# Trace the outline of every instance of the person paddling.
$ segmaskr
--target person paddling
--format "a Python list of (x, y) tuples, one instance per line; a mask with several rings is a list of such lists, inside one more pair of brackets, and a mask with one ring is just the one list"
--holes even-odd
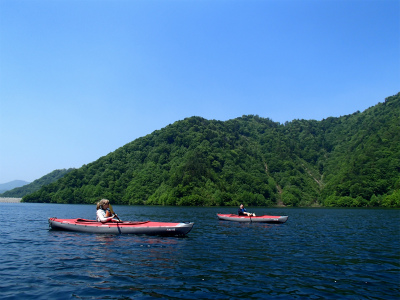
[(245, 209), (243, 204), (240, 204), (238, 211), (238, 215), (241, 216), (245, 215), (250, 216), (257, 216), (253, 213), (246, 212), (248, 211)]
[(112, 214), (109, 208), (110, 207), (109, 200), (107, 199), (101, 199), (97, 204), (97, 210), (96, 214), (97, 218), (96, 218), (98, 222), (103, 222), (101, 223), (110, 222), (118, 222), (120, 221), (113, 218), (118, 218), (117, 214)]

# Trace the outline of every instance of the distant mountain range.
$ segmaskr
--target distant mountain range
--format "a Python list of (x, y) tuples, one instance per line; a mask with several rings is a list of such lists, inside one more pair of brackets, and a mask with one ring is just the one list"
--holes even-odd
[(15, 180), (13, 181), (1, 184), (0, 185), (0, 193), (3, 193), (9, 190), (16, 188), (21, 187), (25, 185), (29, 184), (29, 182), (21, 180)]
[(61, 178), (68, 173), (73, 170), (73, 168), (67, 169), (55, 170), (48, 174), (36, 180), (31, 183), (24, 181), (20, 180), (16, 180), (11, 182), (0, 185), (0, 193), (1, 191), (0, 197), (10, 197), (21, 198), (26, 195), (34, 192), (38, 190), (43, 186), (54, 182)]

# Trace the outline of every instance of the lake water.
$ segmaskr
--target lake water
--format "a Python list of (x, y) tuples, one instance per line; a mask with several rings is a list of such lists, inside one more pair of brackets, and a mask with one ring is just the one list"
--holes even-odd
[(7, 299), (352, 299), (400, 299), (400, 210), (368, 209), (328, 209), (316, 208), (302, 209), (254, 208), (249, 210), (258, 214), (288, 215), (290, 219), (284, 224), (244, 224), (217, 220), (216, 213), (235, 213), (237, 208), (112, 206), (123, 220), (182, 221), (195, 221), (195, 226), (186, 238), (125, 235), (104, 235), (67, 232), (48, 230), (48, 217), (69, 218), (95, 218), (95, 205), (76, 205), (1, 203), (2, 219), (0, 238), (1, 267), (0, 272), (0, 299)]

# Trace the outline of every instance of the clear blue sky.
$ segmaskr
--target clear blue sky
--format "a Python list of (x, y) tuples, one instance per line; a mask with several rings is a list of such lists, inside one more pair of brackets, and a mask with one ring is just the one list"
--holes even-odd
[(136, 139), (187, 117), (196, 116), (224, 121), (249, 114), (257, 115), (282, 123), (295, 119), (320, 120), (331, 116), (338, 117), (367, 109), (400, 91), (400, 0), (303, 0), (144, 0), (140, 1), (116, 0), (0, 0), (0, 183), (17, 180), (33, 181), (56, 169), (80, 167), (97, 159)]

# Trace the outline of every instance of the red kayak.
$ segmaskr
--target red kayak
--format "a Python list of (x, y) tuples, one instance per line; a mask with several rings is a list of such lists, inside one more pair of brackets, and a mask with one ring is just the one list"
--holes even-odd
[(271, 216), (267, 215), (259, 216), (241, 216), (234, 214), (217, 214), (219, 220), (231, 221), (242, 222), (249, 222), (270, 223), (284, 223), (288, 220), (288, 216)]
[(158, 222), (145, 221), (143, 222), (117, 222), (119, 223), (110, 222), (102, 223), (94, 220), (80, 219), (65, 219), (49, 218), (49, 224), (51, 229), (81, 232), (94, 233), (124, 234), (141, 234), (152, 235), (175, 236), (183, 236), (190, 232), (194, 224), (193, 222), (178, 223)]

